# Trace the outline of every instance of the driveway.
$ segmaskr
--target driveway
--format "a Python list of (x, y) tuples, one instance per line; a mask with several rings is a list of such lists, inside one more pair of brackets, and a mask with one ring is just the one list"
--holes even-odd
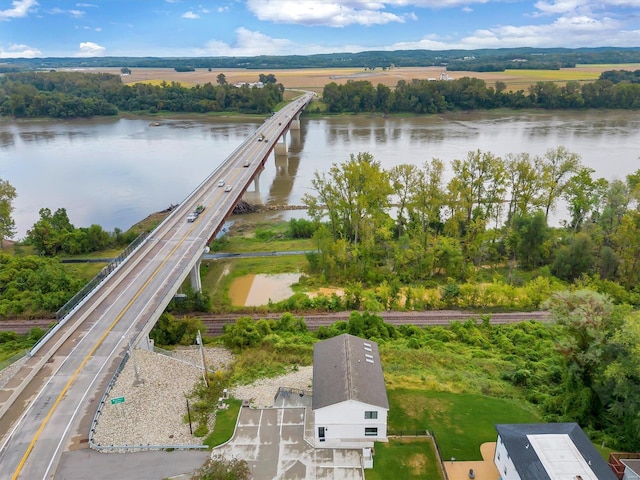
[(304, 440), (305, 424), (305, 408), (288, 408), (254, 409), (242, 406), (234, 435), (228, 443), (213, 450), (213, 455), (219, 454), (228, 457), (236, 457), (246, 460), (253, 472), (252, 479), (259, 480), (286, 479), (290, 480), (317, 479), (340, 480), (363, 480), (364, 476), (360, 461), (361, 451), (353, 449), (337, 449), (313, 448)]
[(493, 461), (493, 457), (495, 452), (496, 442), (489, 442), (481, 445), (480, 449), (483, 461), (448, 461), (443, 459), (446, 472), (449, 480), (469, 480), (469, 470), (473, 469), (476, 479), (481, 480), (500, 480), (500, 475)]

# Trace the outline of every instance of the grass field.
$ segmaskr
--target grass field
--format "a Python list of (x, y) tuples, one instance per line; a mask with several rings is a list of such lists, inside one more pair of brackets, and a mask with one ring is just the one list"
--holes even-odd
[(432, 439), (425, 437), (416, 437), (414, 438), (398, 438), (390, 439), (388, 443), (379, 442), (375, 444), (375, 450), (374, 469), (364, 471), (366, 480), (384, 480), (395, 478), (406, 480), (421, 479), (437, 480), (443, 478)]
[[(503, 81), (509, 90), (525, 89), (539, 81), (551, 81), (563, 83), (572, 80), (583, 82), (595, 81), (602, 72), (609, 70), (640, 70), (640, 64), (599, 64), (597, 65), (578, 65), (574, 68), (565, 68), (558, 70), (507, 70), (503, 72), (478, 72), (464, 71), (448, 72), (442, 67), (404, 67), (387, 70), (366, 71), (358, 68), (326, 69), (267, 69), (263, 70), (227, 69), (197, 69), (193, 72), (178, 72), (170, 68), (134, 68), (131, 75), (122, 77), (125, 83), (147, 82), (158, 84), (163, 81), (175, 81), (185, 85), (203, 84), (209, 82), (216, 85), (216, 76), (223, 72), (228, 83), (249, 82), (257, 82), (259, 74), (274, 74), (277, 80), (289, 89), (303, 89), (321, 92), (324, 86), (331, 82), (342, 84), (350, 80), (367, 80), (376, 85), (380, 83), (392, 87), (402, 80), (438, 78), (441, 73), (446, 73), (452, 78), (473, 77), (483, 79), (490, 87), (497, 81)], [(101, 68), (94, 70), (119, 74), (120, 68)]]
[(232, 438), (242, 402), (236, 399), (230, 399), (227, 401), (229, 408), (225, 410), (217, 410), (214, 431), (205, 439), (204, 444), (208, 445), (211, 448), (223, 444)]
[(521, 401), (471, 394), (458, 394), (433, 391), (404, 389), (388, 391), (390, 406), (388, 425), (389, 431), (406, 431), (429, 430), (434, 433), (444, 459), (454, 457), (459, 460), (482, 460), (480, 449), (482, 443), (495, 441), (497, 436), (494, 425), (498, 423), (531, 423), (541, 421), (537, 414), (524, 406)]

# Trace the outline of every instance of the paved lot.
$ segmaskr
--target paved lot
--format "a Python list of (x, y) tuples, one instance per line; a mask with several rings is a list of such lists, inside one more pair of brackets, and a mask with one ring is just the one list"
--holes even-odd
[[(155, 451), (132, 453), (100, 453), (88, 448), (64, 452), (55, 475), (55, 480), (140, 480), (160, 480), (170, 477), (191, 473), (205, 463), (210, 454), (209, 450), (201, 451)], [(183, 478), (191, 478), (188, 475)]]
[(443, 461), (449, 480), (468, 480), (468, 474), (470, 469), (474, 470), (476, 480), (500, 480), (500, 475), (493, 461), (493, 456), (495, 452), (496, 442), (489, 442), (481, 445), (480, 450), (484, 461)]
[(363, 480), (364, 476), (360, 464), (361, 450), (339, 449), (314, 449), (304, 440), (305, 420), (305, 408), (279, 408), (255, 410), (244, 406), (240, 413), (237, 428), (234, 436), (228, 444), (214, 449), (213, 454), (220, 454), (226, 456), (233, 456), (246, 460), (253, 472), (252, 479), (259, 480), (285, 479), (290, 480), (316, 479), (339, 480)]

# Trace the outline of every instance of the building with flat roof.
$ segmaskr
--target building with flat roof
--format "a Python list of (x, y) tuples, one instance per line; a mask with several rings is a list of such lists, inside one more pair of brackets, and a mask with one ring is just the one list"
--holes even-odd
[(343, 334), (314, 344), (313, 363), (313, 385), (312, 408), (314, 419), (314, 443), (318, 446), (336, 447), (359, 446), (366, 447), (373, 446), (373, 441), (387, 441), (387, 417), (389, 406), (377, 343), (347, 334)]
[(617, 480), (612, 470), (593, 445), (579, 425), (575, 423), (550, 423), (548, 424), (499, 424), (495, 426), (498, 434), (494, 462), (503, 480)]

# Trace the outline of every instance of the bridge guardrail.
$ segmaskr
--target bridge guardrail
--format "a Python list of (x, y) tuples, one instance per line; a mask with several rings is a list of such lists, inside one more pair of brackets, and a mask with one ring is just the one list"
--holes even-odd
[(118, 268), (122, 265), (131, 254), (136, 251), (149, 235), (147, 232), (143, 232), (130, 244), (113, 260), (105, 267), (79, 291), (64, 305), (56, 312), (56, 317), (55, 324), (49, 328), (45, 334), (38, 340), (30, 350), (29, 355), (32, 356), (38, 351), (41, 346), (53, 336), (64, 323), (65, 318), (80, 305), (83, 301), (89, 297), (96, 288)]

